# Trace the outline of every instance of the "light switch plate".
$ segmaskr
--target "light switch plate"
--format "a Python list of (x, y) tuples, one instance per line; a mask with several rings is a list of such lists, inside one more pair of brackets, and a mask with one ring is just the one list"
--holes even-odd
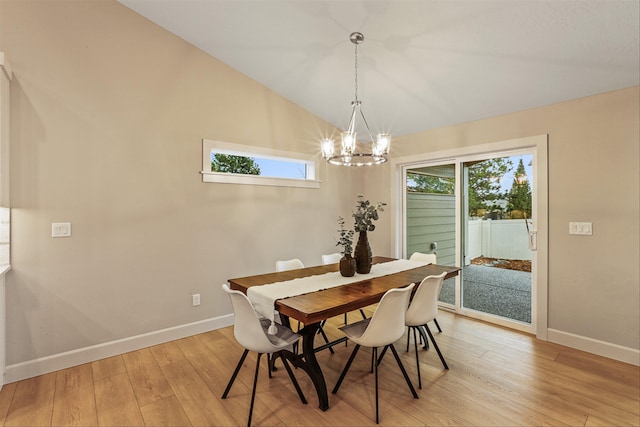
[(52, 223), (52, 237), (56, 238), (57, 237), (70, 237), (71, 235), (71, 223)]
[(576, 235), (592, 235), (592, 222), (569, 222), (569, 234)]

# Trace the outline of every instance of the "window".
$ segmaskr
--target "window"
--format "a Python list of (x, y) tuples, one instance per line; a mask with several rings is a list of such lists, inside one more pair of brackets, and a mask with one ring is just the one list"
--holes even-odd
[(319, 188), (320, 181), (316, 180), (316, 162), (311, 157), (282, 151), (242, 145), (203, 139), (202, 174), (204, 182), (259, 185), (296, 187), (305, 188)]

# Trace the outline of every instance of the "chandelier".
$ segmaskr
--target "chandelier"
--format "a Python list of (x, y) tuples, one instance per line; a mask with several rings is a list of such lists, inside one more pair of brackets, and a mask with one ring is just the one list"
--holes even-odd
[[(321, 141), (322, 156), (328, 163), (336, 165), (353, 166), (366, 166), (384, 163), (388, 160), (388, 155), (391, 139), (391, 135), (386, 133), (377, 134), (375, 139), (374, 139), (362, 110), (361, 102), (358, 98), (358, 45), (364, 41), (364, 37), (362, 33), (354, 32), (350, 36), (350, 40), (355, 46), (355, 100), (351, 102), (352, 110), (348, 128), (347, 130), (341, 133), (341, 142), (338, 153), (333, 139), (326, 138)], [(359, 115), (361, 117), (371, 142), (367, 143), (357, 141), (356, 122)], [(369, 150), (365, 149), (370, 146)]]

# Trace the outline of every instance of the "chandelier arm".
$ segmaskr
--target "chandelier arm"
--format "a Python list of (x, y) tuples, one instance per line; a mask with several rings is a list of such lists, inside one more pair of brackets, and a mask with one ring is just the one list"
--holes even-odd
[(366, 128), (369, 135), (372, 143), (374, 143), (375, 140), (374, 139), (371, 132), (367, 121), (362, 110), (363, 109), (360, 109), (360, 113)]
[(348, 132), (353, 133), (355, 130), (355, 125), (358, 106), (355, 102), (353, 105), (352, 113), (350, 119), (348, 128)]

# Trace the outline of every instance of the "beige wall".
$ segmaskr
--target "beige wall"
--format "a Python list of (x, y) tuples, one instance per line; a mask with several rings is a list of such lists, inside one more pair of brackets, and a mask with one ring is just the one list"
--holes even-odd
[[(320, 165), (320, 190), (201, 183), (201, 138), (316, 154), (320, 135), (332, 129), (322, 121), (114, 1), (87, 2), (69, 1), (0, 1), (0, 48), (10, 59), (16, 75), (12, 84), (12, 270), (7, 277), (7, 364), (13, 364), (230, 313), (230, 307), (219, 286), (229, 278), (272, 270), (276, 259), (299, 257), (308, 265), (321, 264), (320, 254), (335, 251), (336, 216), (349, 214), (362, 181), (356, 171)], [(72, 222), (72, 238), (51, 238), (51, 222)], [(200, 292), (203, 305), (192, 309), (190, 293)]]
[[(0, 50), (6, 53), (16, 74), (12, 86), (12, 269), (7, 278), (7, 363), (13, 364), (226, 314), (231, 311), (218, 286), (228, 278), (271, 270), (276, 259), (299, 257), (308, 265), (320, 263), (320, 254), (334, 251), (335, 217), (351, 213), (355, 194), (364, 191), (371, 200), (390, 201), (389, 166), (363, 171), (320, 165), (320, 190), (204, 184), (199, 176), (202, 138), (316, 154), (318, 138), (331, 128), (315, 117), (113, 1), (0, 1)], [(549, 327), (638, 350), (639, 223), (638, 87), (621, 91), (400, 138), (395, 141), (391, 153), (398, 156), (549, 133), (549, 204), (550, 224)], [(387, 212), (371, 239), (375, 254), (391, 255), (391, 219)], [(567, 235), (568, 221), (593, 221), (595, 234), (586, 240)], [(51, 222), (73, 223), (73, 237), (64, 239), (50, 238)], [(202, 305), (196, 309), (189, 306), (192, 291), (202, 294)]]
[[(640, 98), (638, 86), (626, 89), (539, 108), (415, 134), (394, 140), (392, 156), (403, 157), (430, 151), (441, 151), (544, 134), (548, 134), (549, 229), (548, 328), (637, 350), (640, 348), (640, 216), (639, 212), (640, 182)], [(384, 176), (372, 170), (367, 172), (364, 190), (370, 193), (376, 190), (376, 198), (390, 200), (391, 194), (389, 170), (386, 166)], [(593, 236), (568, 235), (569, 221), (593, 221)], [(389, 222), (387, 241), (392, 244)], [(376, 238), (384, 239), (378, 232)]]

